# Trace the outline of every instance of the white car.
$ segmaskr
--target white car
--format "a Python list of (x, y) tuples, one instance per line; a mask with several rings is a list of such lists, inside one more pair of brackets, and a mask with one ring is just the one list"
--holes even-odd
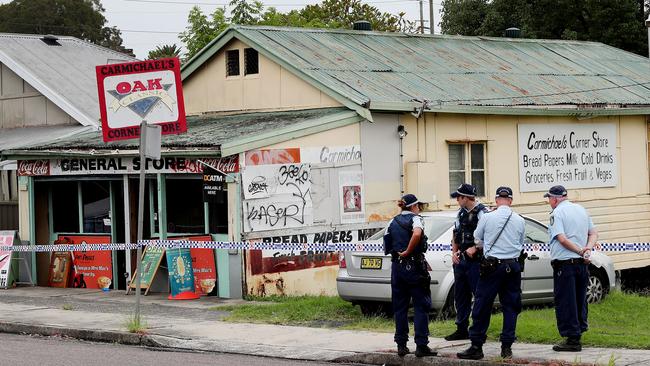
[[(359, 305), (364, 314), (391, 313), (391, 288), (390, 284), (391, 258), (380, 252), (344, 252), (340, 257), (340, 264), (337, 279), (337, 288), (339, 296), (343, 299)], [(533, 250), (528, 252), (528, 256), (522, 276), (522, 300), (524, 304), (540, 304), (553, 302), (553, 275), (549, 251)], [(443, 316), (450, 316), (455, 312), (453, 290), (454, 280), (451, 255), (451, 250), (437, 251), (428, 250), (425, 256), (430, 267), (432, 303), (433, 309)], [(612, 259), (603, 253), (593, 250), (589, 267), (590, 274), (587, 297), (590, 303), (597, 302), (603, 299), (611, 288), (615, 288), (615, 273)], [(453, 225), (456, 215), (455, 210), (442, 212), (425, 212), (421, 214), (424, 218), (425, 230), (431, 244), (451, 244)], [(526, 244), (548, 244), (548, 234), (546, 226), (528, 217), (524, 217), (526, 228)], [(382, 243), (385, 228), (367, 240), (371, 243)]]

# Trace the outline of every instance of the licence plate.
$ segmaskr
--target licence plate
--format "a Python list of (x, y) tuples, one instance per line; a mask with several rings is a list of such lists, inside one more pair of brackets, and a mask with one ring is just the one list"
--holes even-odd
[(382, 258), (372, 258), (364, 257), (366, 258), (361, 258), (361, 264), (360, 268), (363, 269), (381, 269), (382, 267)]

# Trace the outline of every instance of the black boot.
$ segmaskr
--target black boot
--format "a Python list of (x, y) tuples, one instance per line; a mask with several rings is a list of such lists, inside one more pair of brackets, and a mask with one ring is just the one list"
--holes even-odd
[(398, 356), (403, 357), (410, 353), (410, 351), (406, 345), (399, 345), (398, 344), (397, 349)]
[(469, 339), (469, 334), (467, 329), (464, 329), (458, 328), (455, 332), (443, 338), (447, 341), (466, 340)]
[(484, 356), (482, 349), (482, 346), (472, 344), (468, 349), (462, 352), (458, 353), (457, 352), (457, 357), (461, 359), (466, 359), (479, 360), (483, 358)]
[(415, 352), (415, 356), (419, 358), (421, 357), (432, 356), (436, 356), (438, 352), (431, 350), (429, 346), (427, 345), (417, 345)]
[(553, 350), (557, 352), (580, 352), (582, 349), (581, 343), (579, 337), (569, 337), (560, 343), (553, 346)]
[(513, 356), (512, 350), (510, 345), (503, 345), (502, 343), (501, 350), (501, 357), (504, 359), (511, 359)]

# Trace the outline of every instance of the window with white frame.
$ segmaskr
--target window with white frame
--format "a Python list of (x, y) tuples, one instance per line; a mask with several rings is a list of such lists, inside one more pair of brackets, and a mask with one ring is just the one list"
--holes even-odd
[(449, 143), (449, 186), (450, 192), (455, 192), (458, 187), (463, 183), (470, 183), (476, 187), (478, 196), (485, 196), (485, 150), (486, 146), (484, 142), (471, 142), (467, 143)]

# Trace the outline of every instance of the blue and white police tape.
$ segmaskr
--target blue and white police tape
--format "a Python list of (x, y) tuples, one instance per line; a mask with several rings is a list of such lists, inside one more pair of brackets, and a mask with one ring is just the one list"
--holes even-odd
[[(383, 243), (283, 243), (261, 242), (235, 242), (213, 241), (195, 241), (183, 240), (179, 241), (169, 240), (145, 240), (137, 244), (110, 243), (106, 244), (72, 244), (0, 246), (0, 251), (30, 252), (80, 251), (129, 250), (136, 250), (139, 245), (144, 246), (162, 248), (182, 248), (215, 249), (262, 250), (279, 250), (299, 252), (306, 251), (326, 252), (341, 251), (374, 252), (383, 252)], [(650, 251), (650, 243), (597, 243), (595, 250), (606, 252), (629, 252)], [(549, 251), (549, 245), (545, 243), (537, 243), (533, 244), (525, 244), (525, 251)], [(451, 251), (451, 245), (440, 243), (429, 243), (428, 251)]]

